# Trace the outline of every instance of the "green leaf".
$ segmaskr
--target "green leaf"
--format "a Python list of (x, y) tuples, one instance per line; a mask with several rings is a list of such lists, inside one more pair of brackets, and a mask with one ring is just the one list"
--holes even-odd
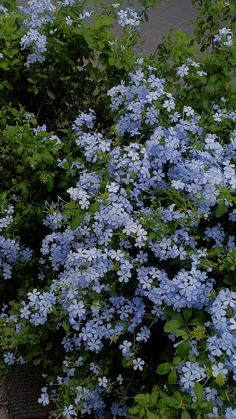
[(180, 404), (178, 400), (173, 396), (174, 397), (168, 396), (165, 395), (161, 400), (160, 403), (160, 405), (164, 407), (166, 406), (171, 407), (177, 409), (178, 409)]
[(136, 406), (134, 406), (134, 407), (129, 409), (130, 414), (135, 415), (137, 415), (139, 413), (140, 409), (140, 405)]
[(53, 92), (49, 89), (47, 89), (47, 94), (50, 99), (55, 100), (56, 98), (56, 97)]
[(168, 383), (171, 384), (175, 384), (177, 380), (177, 374), (175, 368), (173, 368), (168, 376)]
[(200, 383), (196, 382), (194, 386), (194, 392), (198, 400), (201, 401), (203, 398), (204, 391), (203, 387)]
[(152, 392), (150, 397), (151, 407), (155, 407), (158, 401), (159, 396), (159, 392), (158, 390), (153, 388)]
[(174, 332), (183, 326), (183, 321), (181, 320), (175, 319), (171, 319), (173, 320), (167, 321), (167, 323), (165, 325), (164, 330), (166, 333), (170, 333)]
[(142, 407), (139, 413), (139, 417), (140, 419), (145, 418), (146, 414), (146, 408), (143, 407), (143, 409)]
[(217, 247), (215, 248), (209, 249), (208, 252), (208, 257), (213, 257), (217, 256), (219, 257), (221, 253), (221, 248)]
[(176, 332), (176, 336), (182, 337), (184, 339), (188, 339), (189, 335), (189, 334), (186, 330), (180, 329), (179, 328)]
[(159, 415), (153, 414), (148, 408), (146, 411), (147, 419), (159, 419)]
[(184, 342), (179, 345), (178, 346), (176, 350), (176, 356), (180, 356), (182, 358), (186, 357), (187, 355), (188, 357), (189, 351), (189, 342)]
[(234, 14), (236, 14), (236, 4), (233, 4), (233, 2), (228, 2), (230, 3), (229, 8), (230, 6), (230, 11)]
[(225, 214), (228, 210), (228, 208), (225, 204), (223, 200), (221, 201), (220, 201), (216, 208), (216, 212), (215, 213), (217, 218), (219, 218)]
[(230, 81), (230, 86), (229, 86), (232, 93), (236, 93), (236, 77), (232, 77)]
[(156, 374), (163, 375), (168, 374), (170, 370), (171, 367), (169, 362), (165, 362), (167, 363), (163, 363), (158, 366), (156, 372), (158, 373)]
[(140, 404), (145, 405), (150, 401), (150, 395), (148, 394), (139, 394), (137, 395), (136, 395), (134, 399), (136, 403)]
[(37, 366), (41, 363), (42, 359), (40, 358), (35, 359), (33, 361), (33, 365)]
[(83, 220), (84, 220), (85, 214), (82, 210), (78, 210), (73, 216), (71, 221), (70, 224), (71, 229), (74, 230), (80, 225)]
[(94, 22), (94, 29), (97, 30), (101, 30), (107, 27), (110, 27), (112, 24), (114, 20), (115, 19), (111, 16), (105, 15), (99, 15)]
[(183, 322), (183, 319), (181, 313), (179, 313), (175, 311), (170, 307), (168, 307), (165, 309), (165, 313), (167, 316), (168, 317), (175, 320), (179, 320), (179, 321)]
[(208, 100), (205, 98), (203, 98), (203, 108), (207, 110), (209, 109), (210, 104), (209, 100)]
[(184, 319), (186, 322), (187, 324), (188, 322), (192, 316), (192, 309), (186, 308), (184, 309), (183, 310), (183, 315)]
[(101, 205), (97, 202), (94, 202), (96, 203), (91, 204), (89, 208), (89, 212), (90, 214), (94, 214), (95, 212), (99, 210), (100, 206)]
[(179, 357), (174, 357), (172, 363), (173, 366), (177, 366), (178, 365), (182, 362), (182, 358), (178, 356)]
[(3, 84), (5, 88), (6, 87), (8, 90), (12, 90), (10, 91), (14, 90), (14, 88), (10, 82), (6, 80), (2, 82), (2, 86)]
[(217, 83), (218, 79), (219, 79), (219, 75), (218, 74), (214, 74), (212, 75), (211, 75), (209, 79), (209, 83), (215, 85), (213, 84)]
[(190, 414), (186, 411), (183, 411), (181, 415), (181, 419), (191, 419), (191, 418)]

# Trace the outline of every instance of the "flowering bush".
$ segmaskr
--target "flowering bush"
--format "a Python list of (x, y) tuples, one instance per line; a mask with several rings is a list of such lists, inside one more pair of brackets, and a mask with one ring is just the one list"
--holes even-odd
[[(218, 37), (218, 41), (222, 42), (227, 42), (226, 38), (230, 36), (231, 30), (235, 30), (235, 21), (234, 17), (236, 10), (235, 2), (231, 1), (208, 0), (204, 1), (198, 0), (193, 0), (193, 2), (197, 7), (199, 11), (199, 15), (196, 21), (197, 25), (196, 30), (197, 41), (201, 44), (202, 51), (210, 45), (214, 48), (214, 42)], [(217, 31), (219, 34), (218, 36)]]
[[(177, 34), (179, 49), (178, 55), (169, 39), (158, 51), (159, 62), (155, 58), (137, 59), (132, 72), (110, 88), (105, 100), (104, 86), (100, 88), (101, 106), (110, 102), (110, 109), (105, 108), (104, 117), (89, 100), (84, 102), (70, 129), (62, 130), (64, 137), (50, 131), (43, 125), (37, 126), (33, 117), (23, 116), (22, 125), (12, 128), (14, 141), (24, 140), (21, 154), (28, 159), (31, 152), (30, 141), (42, 151), (36, 154), (33, 167), (36, 185), (45, 168), (45, 158), (50, 149), (50, 169), (43, 183), (51, 195), (41, 233), (45, 234), (38, 249), (42, 234), (37, 235), (33, 256), (27, 248), (23, 258), (38, 273), (38, 278), (21, 287), (14, 301), (3, 308), (0, 321), (3, 366), (30, 361), (45, 368), (48, 381), (38, 399), (45, 407), (52, 400), (55, 406), (55, 416), (69, 419), (75, 417), (113, 418), (117, 417), (152, 418), (233, 418), (236, 414), (235, 396), (236, 358), (235, 330), (236, 326), (236, 291), (234, 281), (236, 247), (234, 231), (236, 216), (236, 148), (234, 79), (235, 41), (233, 28), (217, 28), (213, 35), (216, 46), (207, 59), (203, 56), (196, 60), (191, 42), (184, 43), (185, 35)], [(28, 12), (27, 31), (21, 39), (23, 48), (31, 48), (26, 60), (26, 67), (47, 65), (47, 52), (54, 47), (50, 40), (51, 26), (59, 24), (54, 3), (49, 2), (44, 14), (37, 12), (37, 4), (32, 0)], [(3, 236), (2, 265), (4, 272), (22, 256), (21, 245), (9, 238), (6, 246)], [(119, 25), (137, 28), (141, 16), (131, 8), (117, 11)], [(66, 25), (72, 26), (78, 9), (72, 0), (59, 2), (60, 12), (70, 6), (70, 15), (65, 13)], [(13, 221), (12, 207), (4, 206), (0, 227), (8, 229)], [(216, 66), (223, 71), (223, 83), (213, 90), (212, 74)], [(63, 182), (63, 169), (67, 175), (60, 198), (55, 195), (61, 192), (54, 178)], [(19, 237), (28, 237), (24, 229), (19, 227)], [(42, 191), (38, 190), (37, 201), (42, 205)], [(52, 97), (60, 111), (60, 100)], [(34, 179), (26, 182), (26, 192)], [(9, 246), (14, 248), (9, 259)], [(112, 60), (109, 55), (106, 71)], [(91, 78), (88, 87), (95, 86)], [(55, 114), (56, 106), (49, 108)]]
[[(1, 91), (0, 106), (0, 171), (1, 175), (0, 198), (3, 211), (14, 206), (14, 218), (11, 231), (7, 230), (5, 237), (16, 241), (18, 247), (20, 241), (23, 247), (29, 247), (34, 251), (31, 265), (24, 269), (23, 265), (17, 263), (12, 281), (3, 283), (4, 292), (1, 302), (14, 298), (19, 288), (21, 293), (30, 286), (38, 284), (39, 269), (37, 260), (41, 241), (47, 231), (47, 225), (43, 221), (51, 203), (57, 201), (55, 207), (59, 206), (65, 197), (67, 188), (75, 183), (71, 179), (80, 169), (81, 161), (71, 129), (71, 123), (79, 111), (92, 105), (97, 109), (96, 101), (99, 96), (101, 121), (107, 118), (107, 99), (104, 93), (110, 85), (110, 79), (120, 81), (125, 72), (131, 68), (134, 60), (133, 46), (137, 44), (138, 36), (137, 24), (143, 20), (143, 15), (152, 2), (144, 0), (139, 10), (125, 9), (118, 5), (109, 6), (96, 12), (92, 10), (89, 3), (90, 11), (86, 10), (87, 1), (29, 1), (27, 7), (16, 7), (16, 2), (7, 0), (1, 3), (0, 12), (0, 87)], [(113, 29), (116, 22), (120, 23), (121, 30), (118, 37)], [(3, 264), (10, 263), (5, 254), (1, 258)], [(131, 22), (127, 13), (132, 14)], [(14, 252), (12, 248), (12, 261)]]

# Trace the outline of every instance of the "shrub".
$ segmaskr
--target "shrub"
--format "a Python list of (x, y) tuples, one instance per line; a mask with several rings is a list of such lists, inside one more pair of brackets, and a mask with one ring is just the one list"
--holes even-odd
[[(37, 184), (48, 150), (54, 150), (51, 160), (46, 162), (50, 167), (45, 185), (51, 195), (43, 228), (34, 247), (32, 268), (38, 271), (40, 279), (21, 287), (14, 301), (4, 308), (0, 319), (3, 366), (30, 361), (36, 365), (41, 364), (47, 372), (48, 386), (43, 388), (38, 402), (48, 406), (50, 398), (55, 404), (55, 417), (87, 417), (108, 418), (112, 417), (157, 418), (232, 418), (235, 414), (235, 336), (236, 292), (233, 276), (236, 250), (234, 228), (236, 210), (235, 179), (236, 138), (235, 123), (234, 67), (235, 49), (234, 28), (220, 28), (211, 34), (215, 46), (210, 53), (195, 57), (194, 42), (181, 33), (174, 35), (178, 42), (178, 51), (174, 47), (170, 37), (157, 52), (157, 57), (138, 58), (128, 77), (124, 66), (124, 81), (118, 71), (113, 86), (104, 83), (98, 91), (102, 107), (110, 101), (110, 108), (100, 112), (96, 100), (94, 110), (91, 102), (81, 99), (83, 105), (75, 118), (72, 96), (70, 100), (74, 121), (70, 129), (68, 120), (62, 138), (43, 126), (33, 126), (24, 115), (20, 126), (6, 128), (7, 138), (17, 141), (15, 133), (23, 133), (22, 158), (31, 154), (30, 141), (40, 148), (30, 185)], [(49, 45), (41, 50), (33, 42), (28, 64), (46, 66), (48, 50), (52, 49), (49, 26), (60, 24), (50, 15), (39, 26), (40, 45)], [(129, 19), (135, 27), (140, 16), (129, 10), (118, 15), (122, 26)], [(106, 74), (112, 63), (110, 56), (103, 69), (99, 67), (88, 84), (89, 89), (98, 76)], [(58, 97), (49, 111), (65, 119)], [(13, 221), (6, 201), (2, 224), (6, 227)], [(53, 200), (60, 191), (54, 178), (63, 183), (63, 168), (67, 177), (62, 187), (62, 199)], [(42, 191), (38, 190), (35, 198), (42, 210)], [(18, 227), (19, 237), (28, 237), (23, 227)], [(37, 253), (42, 234), (41, 255)], [(32, 28), (29, 20), (27, 37)], [(59, 122), (54, 117), (52, 127)], [(219, 75), (213, 81), (214, 71)], [(105, 87), (109, 89), (105, 99)]]
[[(80, 169), (81, 161), (72, 133), (71, 124), (77, 114), (90, 106), (94, 106), (104, 124), (111, 123), (108, 114), (107, 98), (104, 93), (114, 80), (119, 81), (132, 66), (135, 60), (133, 49), (138, 39), (138, 28), (124, 18), (119, 36), (114, 33), (114, 25), (122, 12), (122, 8), (108, 7), (95, 13), (86, 11), (87, 2), (67, 1), (39, 1), (31, 0), (27, 8), (17, 8), (14, 1), (4, 1), (0, 9), (0, 88), (1, 92), (0, 107), (0, 168), (1, 178), (0, 193), (1, 205), (4, 211), (10, 205), (14, 206), (14, 223), (6, 236), (33, 250), (32, 265), (22, 272), (15, 270), (12, 282), (4, 283), (2, 301), (14, 298), (19, 288), (23, 290), (30, 286), (38, 284), (38, 257), (41, 241), (48, 229), (42, 224), (49, 205), (60, 197), (57, 206), (65, 198), (68, 187), (74, 184), (71, 178)], [(139, 24), (151, 1), (142, 1), (143, 8), (133, 14)], [(98, 96), (100, 107), (97, 111)], [(88, 20), (91, 13), (93, 18)]]

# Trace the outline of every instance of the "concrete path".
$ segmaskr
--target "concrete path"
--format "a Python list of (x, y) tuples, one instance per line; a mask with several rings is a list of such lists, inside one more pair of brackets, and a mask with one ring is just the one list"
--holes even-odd
[(7, 408), (7, 395), (5, 385), (6, 384), (2, 381), (0, 381), (0, 419), (8, 419)]
[(8, 419), (8, 416), (6, 411), (5, 408), (1, 408), (0, 411), (0, 419)]
[(152, 9), (150, 13), (148, 22), (142, 25), (141, 31), (144, 42), (144, 47), (145, 51), (149, 53), (153, 53), (158, 45), (162, 40), (164, 35), (166, 37), (171, 29), (182, 30), (188, 33), (192, 33), (193, 29), (193, 21), (197, 16), (197, 12), (195, 7), (193, 7), (191, 0), (160, 0), (162, 1), (157, 1), (158, 5)]

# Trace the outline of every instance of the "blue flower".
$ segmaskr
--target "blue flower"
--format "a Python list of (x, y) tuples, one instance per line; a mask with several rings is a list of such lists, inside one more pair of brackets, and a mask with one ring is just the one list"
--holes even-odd
[(220, 362), (217, 364), (212, 365), (212, 373), (213, 377), (218, 377), (216, 376), (220, 375), (225, 378), (226, 378), (226, 377), (228, 373), (228, 372), (227, 368), (225, 368), (223, 363), (221, 362)]
[(98, 380), (98, 385), (101, 387), (106, 388), (108, 385), (108, 381), (107, 377), (103, 376), (104, 377), (99, 377)]
[(144, 360), (142, 360), (142, 359), (138, 357), (139, 358), (134, 359), (133, 362), (133, 368), (135, 371), (138, 370), (142, 371), (143, 369), (144, 364), (145, 364)]
[(49, 403), (49, 397), (47, 393), (47, 388), (45, 387), (41, 389), (42, 392), (40, 398), (38, 398), (38, 403), (42, 404), (43, 406), (47, 406)]
[(4, 362), (8, 365), (14, 365), (16, 360), (16, 358), (14, 354), (10, 352), (5, 353), (3, 354)]
[(180, 372), (180, 383), (183, 389), (186, 391), (193, 389), (195, 382), (198, 382), (202, 380), (206, 377), (206, 371), (204, 367), (202, 366), (197, 362), (192, 362), (188, 361), (182, 365)]
[(64, 415), (66, 419), (70, 419), (74, 417), (77, 417), (76, 411), (74, 410), (73, 405), (69, 405), (68, 407), (66, 406), (63, 411), (63, 415)]

